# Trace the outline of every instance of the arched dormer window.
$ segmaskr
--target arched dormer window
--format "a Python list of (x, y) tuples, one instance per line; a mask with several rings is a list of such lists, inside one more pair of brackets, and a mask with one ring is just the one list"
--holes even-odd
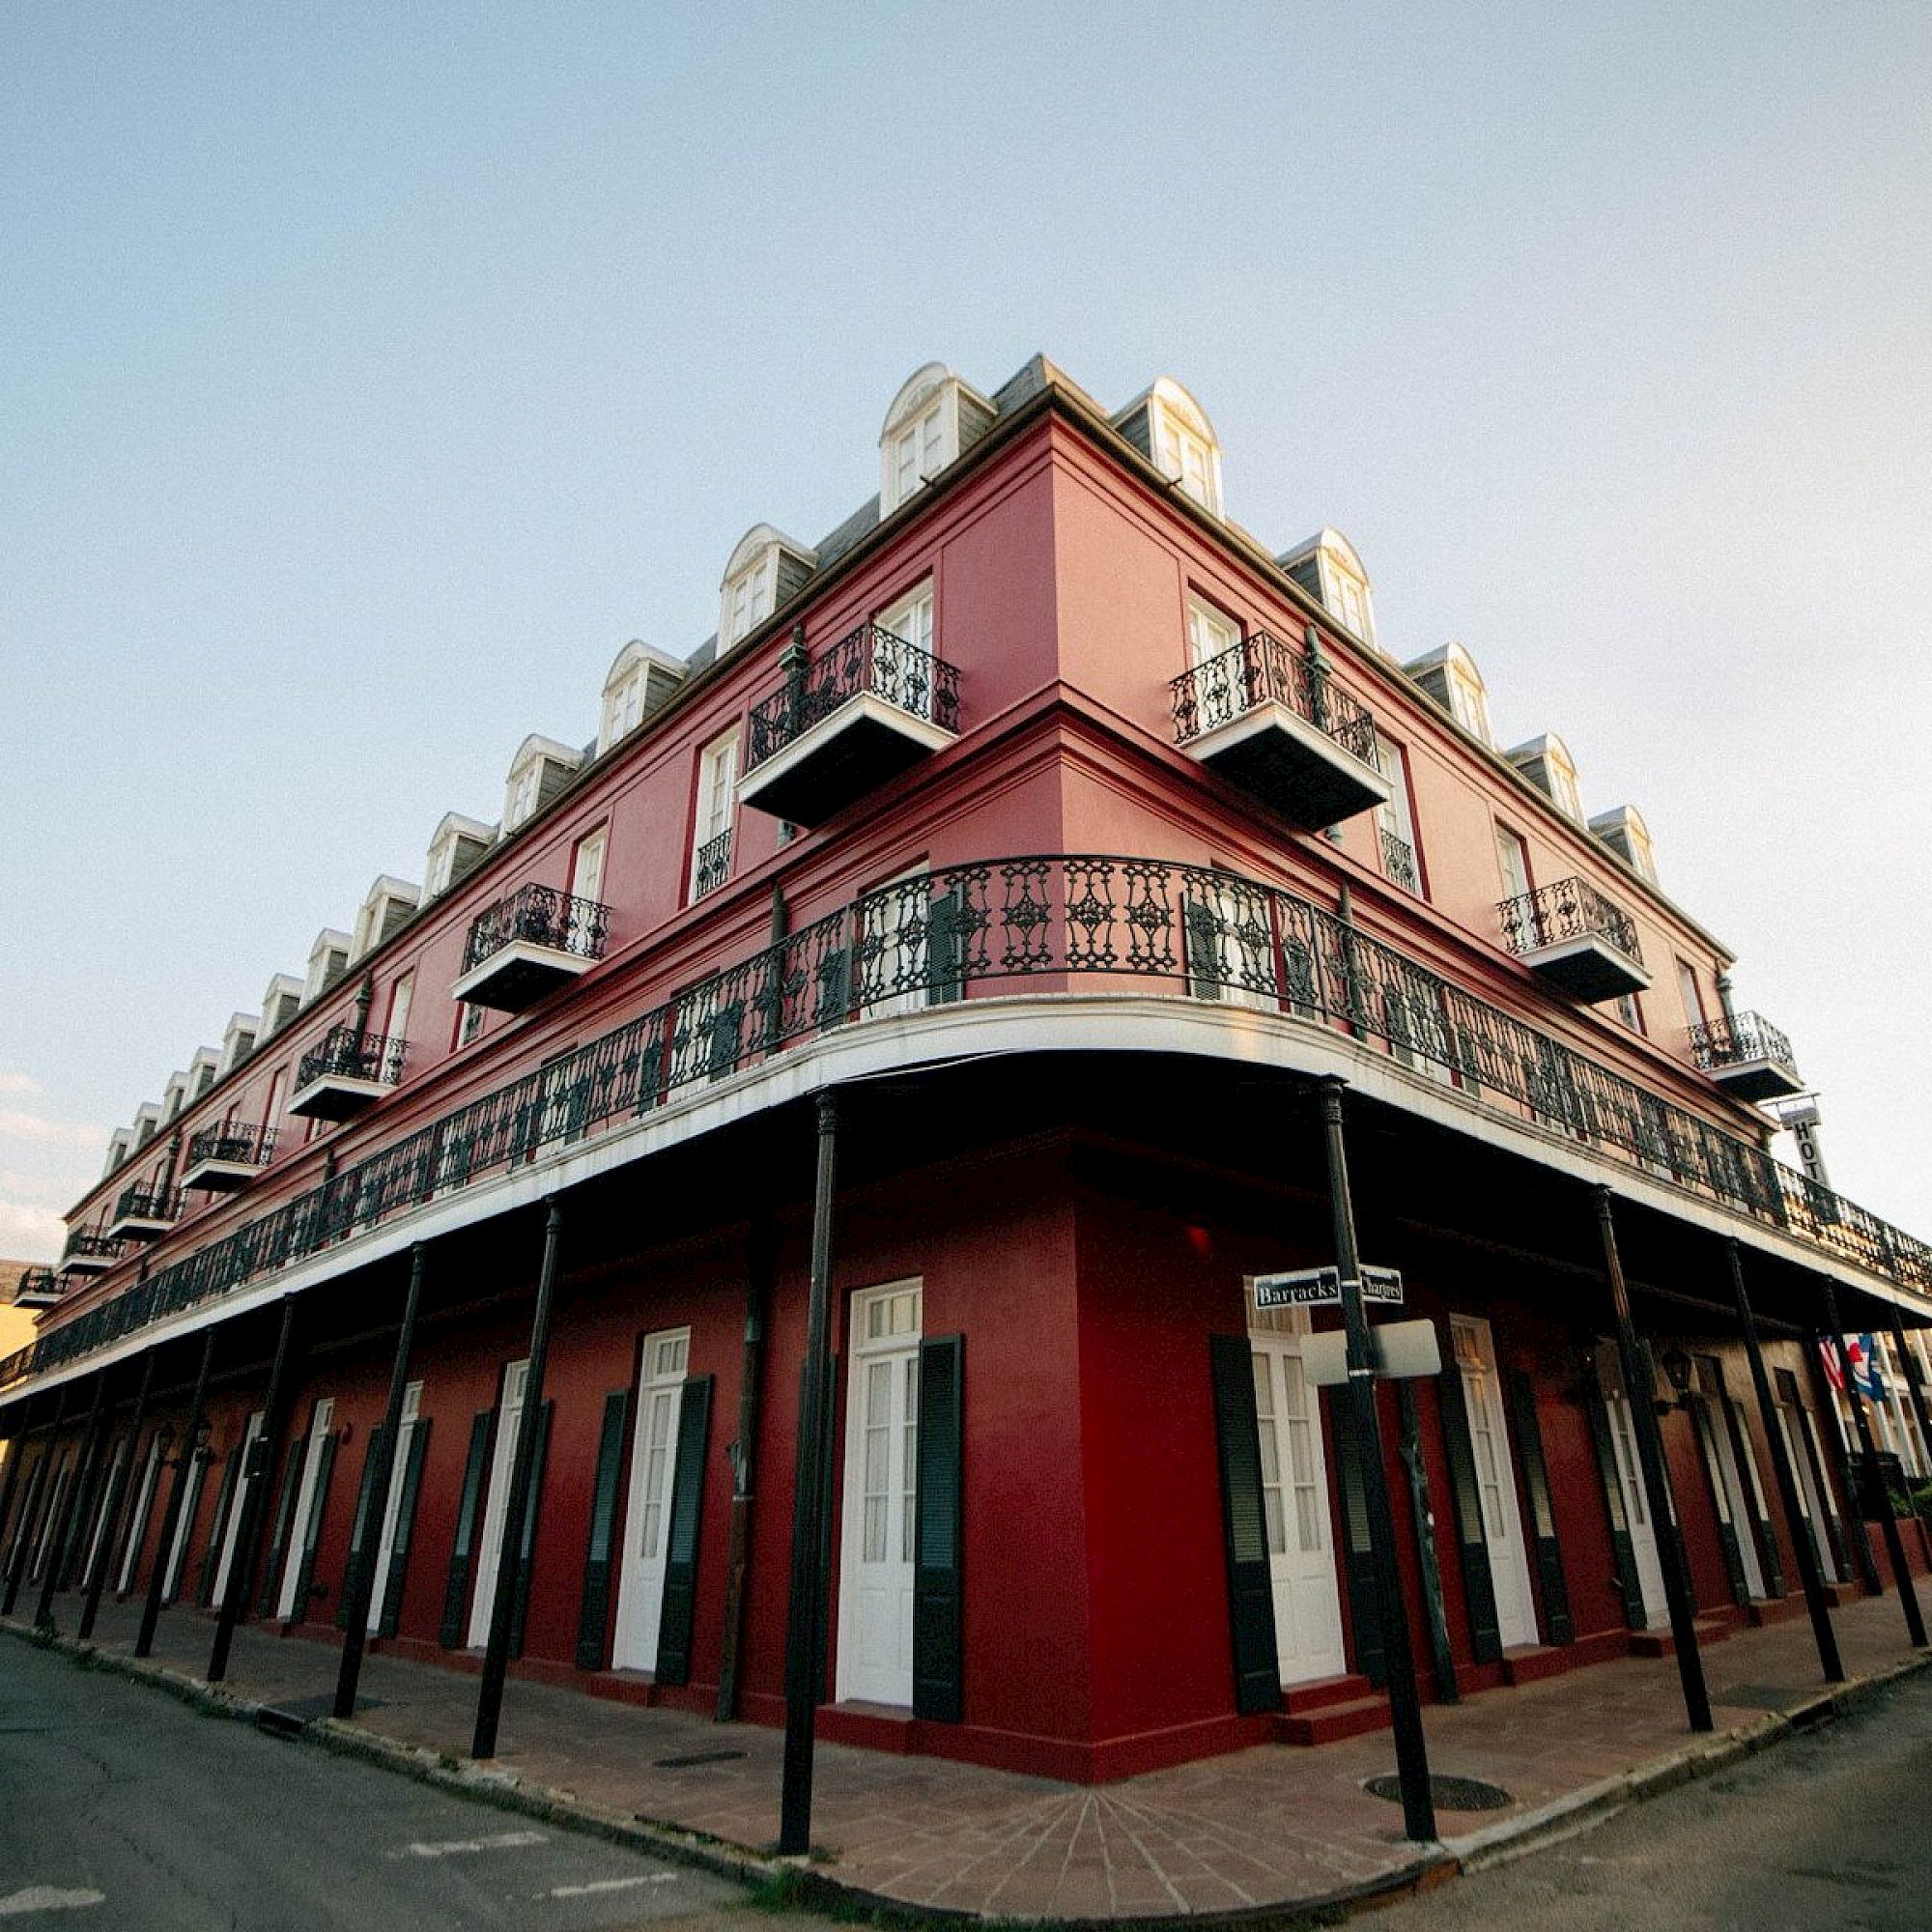
[(1338, 623), (1362, 641), (1378, 648), (1369, 575), (1353, 546), (1339, 531), (1326, 526), (1296, 548), (1282, 554), (1277, 560), (1281, 567), (1322, 605)]
[(672, 694), (685, 675), (686, 666), (636, 639), (620, 650), (604, 684), (598, 742), (600, 755), (631, 731)]
[(1638, 874), (1654, 885), (1658, 883), (1653, 842), (1641, 815), (1634, 806), (1624, 805), (1590, 818), (1589, 829), (1627, 861)]
[(730, 554), (721, 587), (721, 609), (718, 648), (721, 654), (758, 627), (804, 585), (817, 562), (817, 552), (789, 538), (768, 524), (759, 524), (747, 532)]
[(1583, 819), (1576, 763), (1563, 741), (1555, 733), (1547, 733), (1508, 751), (1504, 755), (1555, 803), (1559, 810), (1580, 825)]
[(582, 762), (582, 752), (533, 733), (523, 742), (512, 761), (506, 781), (502, 833), (506, 838), (552, 800)]
[(1210, 421), (1195, 398), (1178, 382), (1163, 376), (1115, 416), (1115, 423), (1124, 437), (1190, 497), (1218, 517), (1222, 514), (1221, 446)]
[(1461, 643), (1453, 642), (1404, 667), (1406, 672), (1475, 737), (1486, 745), (1493, 747), (1485, 682), (1471, 655)]
[(924, 364), (902, 384), (887, 412), (880, 439), (881, 462), (880, 514), (887, 517), (982, 436), (995, 417), (993, 406), (941, 362)]

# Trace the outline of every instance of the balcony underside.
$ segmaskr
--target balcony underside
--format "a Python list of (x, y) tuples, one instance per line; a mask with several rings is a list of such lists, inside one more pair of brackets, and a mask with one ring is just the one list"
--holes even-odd
[(67, 1257), (61, 1264), (65, 1271), (75, 1274), (96, 1274), (105, 1271), (114, 1264), (112, 1257), (90, 1254), (74, 1254)]
[(456, 981), (451, 993), (457, 1001), (507, 1012), (520, 1012), (592, 969), (595, 959), (528, 940), (517, 939), (498, 949)]
[(236, 1192), (251, 1184), (261, 1172), (259, 1165), (251, 1161), (211, 1156), (190, 1164), (184, 1175), (183, 1185), (185, 1189), (225, 1193)]
[(1741, 1061), (1712, 1069), (1712, 1077), (1719, 1087), (1735, 1097), (1753, 1102), (1761, 1102), (1789, 1097), (1804, 1091), (1804, 1083), (1794, 1067), (1770, 1056)]
[(1268, 700), (1192, 741), (1186, 748), (1191, 755), (1294, 824), (1315, 831), (1339, 824), (1389, 800), (1393, 788), (1382, 775), (1284, 704)]
[(953, 740), (954, 734), (867, 691), (852, 697), (749, 773), (741, 784), (741, 801), (797, 825), (816, 826)]
[(121, 1215), (111, 1222), (107, 1231), (109, 1237), (116, 1240), (152, 1241), (158, 1239), (168, 1232), (172, 1223), (143, 1210)]
[(355, 1118), (392, 1090), (385, 1082), (339, 1073), (324, 1073), (298, 1091), (287, 1106), (291, 1114), (336, 1122)]
[(1648, 974), (1608, 942), (1595, 933), (1532, 948), (1519, 954), (1520, 961), (1545, 980), (1585, 1004), (1598, 1004), (1645, 990), (1652, 984)]

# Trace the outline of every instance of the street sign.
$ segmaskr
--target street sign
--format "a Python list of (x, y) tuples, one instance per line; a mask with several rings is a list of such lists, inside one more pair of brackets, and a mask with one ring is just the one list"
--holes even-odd
[[(1369, 1334), (1376, 1375), (1387, 1378), (1407, 1378), (1437, 1375), (1441, 1369), (1438, 1335), (1434, 1322), (1425, 1319), (1371, 1326)], [(1336, 1386), (1348, 1381), (1345, 1331), (1338, 1330), (1306, 1337), (1301, 1345), (1305, 1377), (1316, 1386)]]
[[(1310, 1269), (1260, 1275), (1253, 1278), (1254, 1306), (1259, 1310), (1322, 1305), (1339, 1305), (1341, 1298), (1340, 1272), (1334, 1265)], [(1364, 1301), (1400, 1305), (1404, 1298), (1402, 1277), (1398, 1269), (1362, 1265), (1362, 1293)]]

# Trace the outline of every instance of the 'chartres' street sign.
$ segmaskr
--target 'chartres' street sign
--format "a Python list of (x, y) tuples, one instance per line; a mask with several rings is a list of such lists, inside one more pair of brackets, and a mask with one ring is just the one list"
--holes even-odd
[[(1340, 1272), (1334, 1265), (1295, 1271), (1260, 1275), (1253, 1278), (1254, 1302), (1257, 1310), (1339, 1304), (1341, 1297)], [(1362, 1265), (1362, 1291), (1364, 1301), (1401, 1305), (1404, 1299), (1403, 1281), (1398, 1269)]]

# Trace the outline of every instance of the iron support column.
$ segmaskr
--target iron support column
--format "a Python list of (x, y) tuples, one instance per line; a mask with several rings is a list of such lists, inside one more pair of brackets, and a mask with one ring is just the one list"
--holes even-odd
[(126, 1453), (111, 1469), (102, 1515), (102, 1532), (87, 1577), (85, 1603), (76, 1634), (81, 1641), (91, 1640), (104, 1585), (120, 1537), (122, 1512), (128, 1495), (152, 1389), (156, 1350), (151, 1346), (144, 1357), (142, 1374), (130, 1421)]
[(830, 1445), (831, 1289), (838, 1117), (837, 1094), (828, 1089), (816, 1095), (816, 1161), (807, 1336), (794, 1485), (794, 1509), (784, 1675), (786, 1713), (778, 1850), (781, 1856), (800, 1856), (810, 1851), (815, 1711), (821, 1677), (828, 1552), (825, 1533), (823, 1466)]
[(41, 1591), (33, 1618), (36, 1629), (52, 1627), (52, 1602), (68, 1565), (70, 1546), (81, 1495), (87, 1485), (90, 1467), (99, 1451), (105, 1423), (105, 1393), (108, 1371), (98, 1370), (93, 1403), (75, 1464), (74, 1477), (67, 1489), (54, 1528)]
[(4, 1597), (0, 1602), (0, 1616), (12, 1616), (29, 1561), (36, 1531), (46, 1507), (60, 1426), (65, 1418), (71, 1384), (62, 1383), (57, 1390), (54, 1413), (47, 1427), (49, 1439), (41, 1463), (46, 1472), (39, 1479), (39, 1494), (31, 1482), (22, 1500), (22, 1519), (16, 1533), (13, 1561), (9, 1568)]
[[(244, 1451), (242, 1475), (247, 1486), (238, 1502), (242, 1511), (236, 1547), (230, 1564), (207, 1676), (210, 1683), (224, 1681), (227, 1672), (235, 1629), (252, 1593), (260, 1556), (260, 1543), (272, 1506), (270, 1499), (284, 1432), (290, 1367), (294, 1351), (295, 1297), (289, 1294), (282, 1301), (282, 1316), (264, 1406), (264, 1428), (251, 1453)], [(257, 1464), (252, 1474), (247, 1466), (251, 1459)]]
[(26, 1420), (31, 1408), (31, 1397), (21, 1404), (20, 1425), (14, 1435), (6, 1439), (5, 1451), (6, 1463), (4, 1481), (0, 1481), (0, 1548), (4, 1548), (6, 1529), (18, 1487), (18, 1476), (24, 1458), (23, 1452), (28, 1432)]
[[(1882, 1490), (1875, 1443), (1866, 1407), (1852, 1368), (1834, 1286), (1828, 1276), (1822, 1280), (1823, 1296), (1832, 1343), (1844, 1379), (1844, 1393), (1852, 1409), (1868, 1486), (1875, 1493)], [(1899, 1593), (1910, 1639), (1915, 1647), (1926, 1647), (1927, 1634), (1895, 1517), (1888, 1497), (1880, 1508), (1881, 1527), (1892, 1575)], [(1862, 1504), (1855, 1484), (1851, 1500), (1858, 1537), (1865, 1539)]]
[(1601, 1184), (1596, 1187), (1598, 1218), (1613, 1307), (1622, 1378), (1634, 1427), (1646, 1501), (1661, 1555), (1667, 1606), (1687, 1716), (1691, 1731), (1711, 1731), (1714, 1725), (1695, 1628), (1695, 1611), (1682, 1541), (1675, 1525), (1654, 1397), (1654, 1378), (1649, 1359), (1636, 1335), (1616, 1240), (1610, 1189)]
[(162, 1517), (159, 1543), (150, 1577), (133, 1655), (143, 1659), (151, 1654), (164, 1593), (173, 1547), (199, 1446), (199, 1434), (203, 1422), (207, 1388), (214, 1351), (215, 1330), (211, 1324), (205, 1335), (204, 1348), (183, 1437), (179, 1443), (172, 1484)]
[(399, 1436), (414, 1331), (420, 1300), (425, 1258), (425, 1246), (420, 1241), (412, 1246), (409, 1281), (381, 1435), (373, 1438), (366, 1453), (379, 1458), (367, 1493), (359, 1558), (352, 1563), (348, 1583), (347, 1624), (338, 1673), (332, 1716), (344, 1719), (354, 1715), (382, 1536), (392, 1480), (398, 1464)]
[(1377, 1375), (1361, 1283), (1361, 1267), (1347, 1161), (1343, 1119), (1344, 1081), (1328, 1077), (1320, 1086), (1333, 1233), (1346, 1334), (1348, 1385), (1374, 1566), (1388, 1681), (1388, 1692), (1406, 1837), (1415, 1842), (1431, 1842), (1437, 1836), (1415, 1666), (1401, 1582), (1377, 1390)]
[(717, 1721), (729, 1721), (738, 1716), (739, 1679), (742, 1659), (744, 1611), (755, 1479), (756, 1441), (761, 1408), (763, 1341), (775, 1264), (775, 1234), (768, 1211), (756, 1212), (748, 1242), (748, 1276), (737, 1435), (729, 1450), (733, 1482), (725, 1589), (723, 1652), (715, 1714)]
[(1726, 1245), (1735, 1301), (1765, 1434), (1770, 1448), (1776, 1490), (1800, 1577), (1826, 1682), (1843, 1683), (1844, 1673), (1809, 1525), (1803, 1509), (1796, 1471), (1792, 1467), (1762, 1352), (1755, 1317), (1747, 1295), (1737, 1239), (1727, 1236)]
[(494, 1758), (509, 1658), (510, 1633), (519, 1577), (525, 1523), (529, 1512), (529, 1490), (542, 1409), (561, 1222), (560, 1205), (553, 1196), (547, 1204), (543, 1249), (524, 1396), (520, 1409), (496, 1573), (491, 1616), (470, 1756), (479, 1760)]

